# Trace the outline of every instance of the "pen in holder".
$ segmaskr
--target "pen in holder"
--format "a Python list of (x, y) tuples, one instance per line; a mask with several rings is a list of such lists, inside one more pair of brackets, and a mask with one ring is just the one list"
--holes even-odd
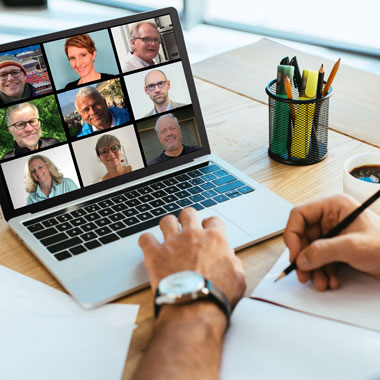
[[(327, 95), (317, 99), (300, 100), (298, 90), (292, 89), (293, 99), (285, 98), (276, 94), (276, 89), (277, 79), (270, 81), (266, 88), (266, 92), (269, 98), (269, 146), (268, 153), (270, 157), (279, 162), (291, 165), (309, 165), (322, 161), (327, 155), (328, 131), (329, 103), (329, 99), (332, 94), (332, 87)], [(283, 132), (280, 137), (276, 131), (282, 130)]]

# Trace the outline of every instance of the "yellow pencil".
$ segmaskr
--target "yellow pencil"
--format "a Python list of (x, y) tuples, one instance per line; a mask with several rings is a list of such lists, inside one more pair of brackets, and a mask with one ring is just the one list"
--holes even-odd
[(339, 68), (339, 67), (341, 59), (340, 57), (338, 60), (333, 67), (333, 68), (324, 87), (322, 92), (322, 96), (324, 96), (328, 93), (332, 83)]

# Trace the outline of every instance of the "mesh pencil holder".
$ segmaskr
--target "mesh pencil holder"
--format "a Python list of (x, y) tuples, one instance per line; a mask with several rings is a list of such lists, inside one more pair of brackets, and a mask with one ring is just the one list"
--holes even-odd
[(332, 92), (332, 87), (328, 94), (318, 99), (299, 100), (298, 95), (298, 91), (292, 88), (293, 96), (292, 101), (285, 96), (277, 95), (276, 90), (277, 79), (273, 79), (266, 87), (266, 92), (269, 98), (269, 146), (268, 153), (270, 157), (279, 162), (291, 165), (307, 165), (314, 164), (321, 161), (327, 157), (329, 102)]

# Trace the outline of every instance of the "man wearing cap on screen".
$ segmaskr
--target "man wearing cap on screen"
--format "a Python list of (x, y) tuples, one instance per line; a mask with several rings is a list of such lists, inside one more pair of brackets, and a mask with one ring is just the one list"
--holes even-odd
[(26, 76), (26, 71), (24, 67), (16, 57), (9, 55), (0, 56), (0, 106), (22, 99), (30, 98), (36, 95), (35, 88), (30, 84), (25, 82)]

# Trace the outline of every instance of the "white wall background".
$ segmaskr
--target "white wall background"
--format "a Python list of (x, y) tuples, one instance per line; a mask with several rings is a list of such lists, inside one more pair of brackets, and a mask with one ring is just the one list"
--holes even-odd
[(166, 65), (155, 69), (139, 72), (135, 74), (128, 75), (124, 77), (132, 108), (134, 113), (135, 119), (139, 119), (143, 117), (152, 110), (154, 106), (152, 101), (149, 96), (145, 93), (144, 86), (144, 81), (145, 77), (150, 71), (159, 69), (164, 72), (171, 84), (168, 94), (170, 99), (175, 102), (187, 104), (191, 104), (191, 101), (186, 80), (181, 62), (178, 62)]
[[(9, 190), (10, 195), (15, 209), (26, 205), (27, 195), (30, 194), (25, 191), (24, 172), (25, 165), (30, 156), (20, 158), (1, 164), (3, 171)], [(57, 167), (64, 177), (72, 179), (78, 187), (80, 187), (75, 168), (73, 163), (68, 145), (63, 145), (58, 147), (36, 153), (48, 157)]]
[[(97, 141), (103, 134), (97, 134), (97, 135), (83, 139), (73, 143), (74, 154), (75, 154), (84, 186), (92, 184), (96, 182), (106, 174), (106, 170), (104, 164), (99, 159), (96, 153), (95, 148)], [(128, 163), (132, 168), (134, 170), (144, 167), (143, 161), (138, 144), (133, 125), (129, 125), (115, 130), (113, 129), (106, 133), (113, 135), (118, 138), (124, 148)]]

